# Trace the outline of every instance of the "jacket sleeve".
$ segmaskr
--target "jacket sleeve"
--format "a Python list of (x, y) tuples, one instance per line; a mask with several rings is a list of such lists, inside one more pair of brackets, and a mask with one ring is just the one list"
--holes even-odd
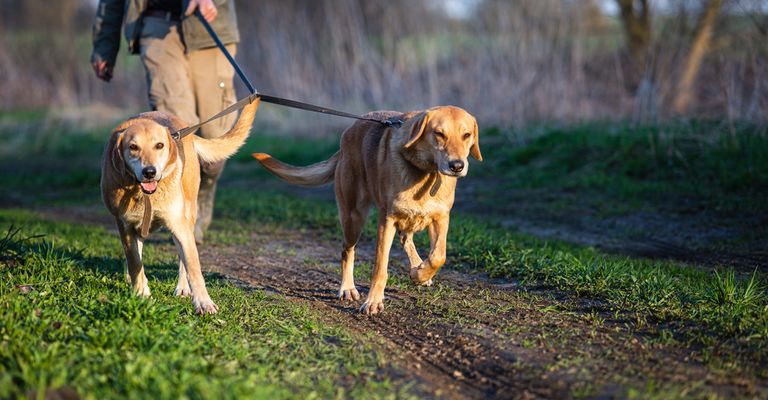
[(93, 26), (93, 47), (92, 60), (106, 60), (109, 65), (115, 65), (121, 39), (120, 34), (124, 16), (125, 8), (125, 0), (99, 0), (97, 8), (95, 20)]

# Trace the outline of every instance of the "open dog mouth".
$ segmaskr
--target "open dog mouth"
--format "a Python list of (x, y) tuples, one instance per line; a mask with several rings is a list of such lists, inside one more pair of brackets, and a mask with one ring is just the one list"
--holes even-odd
[(156, 181), (148, 181), (146, 182), (139, 182), (140, 185), (143, 193), (148, 194), (152, 194), (156, 191), (158, 182)]

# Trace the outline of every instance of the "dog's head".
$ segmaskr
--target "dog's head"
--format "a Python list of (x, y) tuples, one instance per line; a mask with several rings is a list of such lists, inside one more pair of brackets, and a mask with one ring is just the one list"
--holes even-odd
[(409, 131), (409, 137), (404, 147), (407, 151), (409, 160), (418, 166), (430, 165), (443, 175), (458, 177), (466, 176), (469, 166), (467, 158), (470, 154), (477, 160), (482, 161), (479, 145), (478, 125), (475, 118), (463, 109), (452, 106), (434, 107), (410, 119), (402, 128)]
[(118, 132), (113, 151), (112, 161), (115, 168), (122, 174), (128, 175), (135, 179), (144, 193), (151, 194), (155, 192), (159, 181), (173, 171), (178, 154), (177, 146), (170, 135), (169, 129), (151, 120), (143, 120), (132, 124), (122, 131)]

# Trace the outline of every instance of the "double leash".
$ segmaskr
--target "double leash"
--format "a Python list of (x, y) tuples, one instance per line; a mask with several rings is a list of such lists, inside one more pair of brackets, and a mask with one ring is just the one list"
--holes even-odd
[[(233, 67), (242, 81), (246, 86), (251, 94), (231, 105), (215, 115), (204, 121), (192, 126), (186, 127), (171, 133), (171, 137), (179, 143), (185, 137), (195, 132), (202, 126), (243, 108), (257, 99), (265, 102), (292, 108), (324, 114), (359, 120), (375, 122), (388, 127), (398, 127), (402, 125), (403, 121), (397, 118), (383, 120), (365, 117), (346, 112), (289, 99), (258, 93), (252, 84), (213, 29), (200, 12), (196, 9), (195, 14), (218, 47)], [(148, 236), (152, 218), (152, 206), (149, 194), (144, 194), (144, 212), (142, 220), (141, 235), (144, 239)]]
[(199, 10), (195, 10), (195, 14), (218, 47), (233, 67), (243, 83), (246, 85), (251, 94), (235, 103), (207, 120), (196, 125), (184, 128), (170, 134), (175, 140), (179, 140), (184, 137), (194, 132), (202, 126), (208, 123), (241, 109), (258, 98), (263, 102), (265, 102), (292, 108), (324, 114), (359, 120), (369, 121), (379, 123), (389, 127), (398, 127), (404, 122), (396, 118), (384, 120), (365, 117), (346, 112), (289, 99), (258, 93), (257, 91), (210, 25), (201, 14)]

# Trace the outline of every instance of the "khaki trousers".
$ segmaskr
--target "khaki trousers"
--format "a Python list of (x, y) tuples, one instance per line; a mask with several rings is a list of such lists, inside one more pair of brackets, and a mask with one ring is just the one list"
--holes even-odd
[[(180, 31), (181, 23), (154, 17), (144, 17), (140, 41), (141, 59), (146, 71), (150, 107), (154, 110), (166, 111), (174, 114), (191, 125), (210, 117), (237, 101), (233, 84), (234, 69), (218, 48), (211, 48), (187, 52)], [(201, 183), (198, 198), (198, 215), (195, 233), (196, 241), (202, 242), (203, 235), (211, 222), (217, 180), (224, 167), (224, 162), (201, 165)], [(218, 137), (227, 132), (235, 122), (237, 114), (234, 113), (201, 127), (198, 134), (206, 138)], [(237, 47), (231, 43), (227, 48), (234, 56)]]

